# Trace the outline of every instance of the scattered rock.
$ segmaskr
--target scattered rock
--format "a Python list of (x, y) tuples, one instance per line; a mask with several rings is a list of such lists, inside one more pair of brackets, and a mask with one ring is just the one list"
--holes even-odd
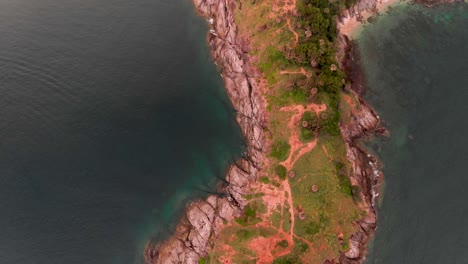
[(300, 220), (304, 220), (305, 218), (305, 214), (304, 213), (300, 213), (299, 212), (298, 217)]
[(314, 184), (315, 185), (312, 185), (311, 189), (313, 193), (317, 193), (318, 191), (318, 185)]

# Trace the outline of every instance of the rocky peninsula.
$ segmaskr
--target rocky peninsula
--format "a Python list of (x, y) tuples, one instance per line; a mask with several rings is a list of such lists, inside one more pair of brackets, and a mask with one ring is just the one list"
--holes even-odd
[[(345, 33), (338, 34), (335, 42), (338, 46), (335, 55), (338, 66), (331, 64), (331, 73), (339, 67), (346, 75), (339, 81), (343, 83), (343, 92), (339, 91), (339, 127), (337, 132), (323, 130), (333, 115), (331, 100), (327, 95), (320, 97), (323, 83), (320, 79), (307, 92), (306, 100), (291, 105), (292, 100), (288, 99), (286, 106), (280, 105), (271, 107), (274, 94), (271, 87), (277, 82), (270, 79), (276, 76), (298, 76), (286, 90), (291, 94), (301, 85), (311, 85), (308, 80), (319, 74), (317, 63), (312, 59), (307, 67), (282, 67), (273, 76), (268, 76), (270, 69), (262, 65), (258, 44), (245, 29), (246, 25), (240, 26), (238, 12), (252, 7), (243, 5), (245, 1), (223, 0), (193, 0), (197, 10), (211, 25), (208, 41), (213, 59), (218, 66), (225, 83), (226, 90), (237, 113), (237, 119), (248, 145), (245, 154), (229, 168), (220, 196), (211, 195), (204, 200), (193, 201), (188, 206), (173, 235), (162, 243), (148, 246), (145, 253), (145, 263), (210, 263), (211, 259), (224, 263), (236, 263), (236, 257), (243, 246), (235, 247), (223, 240), (246, 240), (246, 245), (252, 250), (243, 253), (252, 263), (270, 263), (282, 257), (285, 261), (276, 263), (361, 263), (365, 256), (368, 241), (376, 228), (377, 220), (374, 203), (383, 176), (379, 169), (379, 161), (362, 147), (361, 139), (387, 133), (376, 113), (360, 96), (364, 89), (355, 45)], [(291, 34), (291, 47), (295, 48), (302, 38), (308, 39), (311, 34), (309, 29), (293, 23), (292, 19), (300, 16), (296, 9), (296, 1), (275, 1), (267, 18), (275, 22), (252, 25), (253, 31), (260, 34), (274, 26), (278, 34)], [(360, 18), (363, 12), (377, 12), (379, 3), (374, 0), (360, 0), (340, 14), (338, 21), (342, 25), (353, 18)], [(333, 199), (333, 206), (324, 201), (318, 208), (315, 204), (309, 205), (299, 197), (313, 195), (323, 190), (332, 194)], [(324, 171), (322, 177), (337, 176), (338, 180), (324, 183), (302, 170)], [(281, 130), (289, 130), (284, 137), (287, 147), (283, 154), (278, 134), (272, 126), (282, 122)], [(304, 168), (299, 166), (310, 152), (311, 160), (324, 160), (322, 164), (329, 163), (331, 167), (323, 167), (319, 164)], [(315, 254), (319, 251), (324, 253), (317, 259), (304, 261), (301, 254)], [(312, 178), (312, 192), (308, 186), (307, 193), (299, 187)], [(326, 244), (308, 239), (313, 236), (332, 241)], [(265, 233), (251, 235), (249, 225)], [(334, 222), (332, 210), (344, 212), (336, 217), (341, 220)], [(304, 236), (295, 233), (295, 228), (304, 229)], [(250, 1), (249, 5), (262, 5), (262, 1)], [(318, 215), (314, 215), (310, 208), (317, 208)], [(287, 258), (292, 252), (296, 254), (293, 260)], [(308, 131), (312, 131), (312, 136), (307, 139)], [(336, 234), (336, 238), (331, 239), (329, 234)], [(342, 207), (352, 207), (348, 212)], [(308, 222), (315, 217), (320, 220)], [(285, 47), (281, 52), (288, 53)], [(312, 112), (312, 117), (305, 117)]]

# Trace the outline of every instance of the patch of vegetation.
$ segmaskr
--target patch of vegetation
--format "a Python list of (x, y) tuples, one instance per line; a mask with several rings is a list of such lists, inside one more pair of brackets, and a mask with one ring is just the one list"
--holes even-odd
[(290, 101), (289, 103), (299, 104), (306, 103), (308, 98), (308, 96), (307, 91), (304, 91), (304, 89), (300, 89), (298, 86), (294, 86), (291, 90), (286, 90), (279, 98), (284, 97), (282, 98)]
[(310, 141), (314, 139), (315, 139), (315, 133), (318, 131), (319, 127), (319, 120), (317, 116), (314, 112), (308, 111), (306, 111), (303, 115), (301, 119), (301, 141), (306, 142)]
[(320, 225), (312, 221), (311, 221), (306, 225), (305, 230), (305, 232), (310, 235), (313, 235), (317, 234), (320, 230)]
[(263, 72), (267, 80), (270, 84), (274, 83), (276, 79), (275, 80), (276, 69), (279, 67), (283, 66), (283, 67), (289, 64), (289, 62), (285, 57), (283, 53), (277, 49), (271, 46), (268, 46), (265, 51), (266, 55), (264, 59), (258, 65), (258, 66)]
[(344, 194), (350, 197), (354, 196), (353, 195), (353, 192), (350, 180), (348, 176), (345, 168), (345, 164), (339, 161), (334, 161), (335, 168), (337, 177), (338, 177), (340, 191)]
[(286, 248), (290, 245), (289, 244), (287, 240), (283, 240), (279, 242), (278, 241), (277, 246), (284, 248)]
[(258, 193), (245, 195), (244, 198), (247, 200), (252, 200), (254, 198), (258, 198), (264, 196), (265, 194), (261, 192)]
[(276, 140), (272, 145), (272, 149), (270, 155), (272, 157), (277, 159), (281, 161), (286, 159), (288, 157), (290, 149), (290, 145), (286, 141), (282, 140)]
[(349, 245), (350, 247), (349, 242), (346, 238), (343, 242), (343, 248), (342, 246), (343, 250), (344, 251), (348, 251), (349, 249)]
[(269, 178), (265, 176), (261, 177), (260, 178), (259, 180), (261, 180), (259, 181), (265, 184), (269, 184), (270, 182)]
[(258, 207), (254, 206), (250, 203), (244, 208), (244, 215), (236, 219), (236, 222), (243, 226), (252, 225), (257, 223), (261, 221), (261, 219), (256, 217), (257, 215), (257, 213)]
[(272, 185), (274, 185), (276, 187), (280, 187), (281, 185), (278, 181), (274, 180), (273, 182), (272, 180)]
[(328, 135), (335, 136), (339, 136), (341, 132), (340, 131), (339, 125), (340, 117), (340, 112), (339, 110), (335, 108), (330, 108), (332, 109), (327, 109), (327, 111), (321, 113), (320, 116), (320, 121), (321, 127), (320, 131), (323, 136), (323, 134)]
[(303, 142), (307, 142), (312, 141), (315, 137), (315, 135), (313, 131), (307, 128), (302, 127), (301, 130), (301, 141)]
[(201, 264), (207, 264), (208, 263), (206, 258), (202, 257), (203, 258), (200, 258), (198, 263)]
[(291, 228), (291, 214), (289, 212), (288, 208), (285, 207), (284, 209), (283, 216), (283, 228), (285, 232), (289, 232)]
[(249, 203), (245, 208), (245, 216), (251, 218), (255, 218), (256, 216), (257, 208), (253, 208)]
[(301, 240), (297, 239), (295, 239), (295, 243), (294, 246), (295, 250), (299, 252), (300, 253), (304, 253), (309, 249), (309, 245)]
[(350, 180), (348, 176), (344, 174), (337, 174), (338, 179), (339, 181), (340, 191), (350, 197), (354, 196), (353, 195), (352, 187), (351, 184)]
[(319, 215), (319, 220), (321, 229), (322, 228), (324, 228), (328, 226), (330, 222), (330, 218), (327, 216), (322, 212)]
[(291, 254), (275, 259), (273, 262), (273, 264), (297, 264), (302, 263), (302, 262), (296, 254)]
[(303, 104), (307, 103), (308, 99), (308, 93), (302, 89), (295, 85), (290, 89), (282, 89), (277, 95), (269, 97), (270, 108), (271, 110), (271, 105), (281, 106), (280, 107), (292, 104)]
[(237, 238), (241, 241), (246, 241), (254, 237), (256, 234), (250, 230), (246, 229), (241, 229), (236, 232), (236, 234)]
[(277, 165), (275, 168), (275, 173), (281, 180), (285, 180), (286, 178), (287, 171), (286, 167), (285, 167), (282, 165)]

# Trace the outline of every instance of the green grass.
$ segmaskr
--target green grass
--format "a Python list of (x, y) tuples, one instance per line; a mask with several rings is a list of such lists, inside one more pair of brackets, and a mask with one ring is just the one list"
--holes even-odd
[(276, 211), (274, 212), (273, 212), (271, 217), (272, 225), (277, 228), (280, 228), (281, 221), (282, 217), (280, 213), (281, 212)]
[(274, 105), (280, 107), (281, 107), (293, 104), (306, 104), (308, 101), (308, 93), (303, 90), (300, 89), (295, 86), (290, 89), (281, 89), (278, 93), (273, 96), (269, 96), (268, 99), (270, 109), (273, 109), (270, 105)]
[(290, 145), (284, 140), (276, 140), (272, 145), (272, 149), (270, 155), (270, 156), (279, 160), (282, 161), (286, 159), (288, 157), (290, 149)]
[(283, 213), (283, 220), (284, 220), (283, 224), (283, 228), (285, 232), (289, 232), (291, 228), (291, 214), (289, 213), (289, 209), (286, 207), (285, 206)]
[(265, 195), (264, 193), (260, 192), (258, 193), (245, 195), (244, 199), (245, 198), (247, 200), (252, 200), (254, 198), (259, 198)]
[[(337, 175), (347, 175), (346, 150), (342, 137), (337, 137), (330, 136), (325, 140), (319, 140), (319, 144), (324, 146), (328, 150), (330, 157), (336, 161), (331, 161), (325, 154), (321, 147), (316, 147), (310, 152), (301, 157), (295, 164), (294, 169), (296, 173), (295, 177), (290, 179), (290, 183), (295, 206), (299, 206), (304, 209), (305, 220), (300, 220), (297, 216), (295, 223), (295, 234), (312, 242), (318, 248), (325, 242), (327, 246), (327, 250), (316, 256), (313, 263), (323, 263), (324, 259), (319, 256), (331, 256), (338, 253), (342, 247), (337, 238), (337, 229), (344, 233), (347, 238), (354, 230), (353, 223), (359, 218), (355, 215), (359, 210), (349, 193), (343, 193), (344, 186), (348, 186), (349, 179), (347, 177), (340, 179)], [(311, 186), (315, 184), (320, 188), (316, 194), (311, 191)], [(299, 249), (297, 249), (298, 255), (310, 253), (299, 253)]]
[(293, 254), (291, 254), (275, 259), (273, 262), (273, 264), (297, 264), (302, 263), (302, 262), (297, 255)]
[(273, 84), (277, 81), (276, 76), (279, 68), (287, 66), (289, 63), (282, 52), (271, 46), (268, 46), (266, 50), (264, 51), (265, 53), (264, 57), (258, 65), (258, 66), (263, 72), (265, 77), (269, 84)]
[(236, 234), (237, 238), (241, 241), (246, 241), (254, 237), (255, 235), (256, 234), (252, 231), (248, 229), (241, 229), (236, 232)]

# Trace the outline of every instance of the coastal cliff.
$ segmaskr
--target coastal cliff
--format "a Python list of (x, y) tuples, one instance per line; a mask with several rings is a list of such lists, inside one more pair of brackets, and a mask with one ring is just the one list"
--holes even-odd
[[(243, 157), (232, 165), (227, 172), (225, 185), (220, 196), (211, 195), (205, 200), (197, 200), (189, 204), (173, 235), (162, 243), (148, 246), (145, 255), (146, 263), (198, 263), (200, 258), (207, 255), (213, 247), (213, 243), (223, 226), (241, 215), (247, 203), (246, 198), (252, 191), (250, 186), (256, 182), (261, 172), (267, 147), (264, 131), (268, 123), (264, 92), (258, 83), (260, 72), (254, 67), (248, 54), (250, 50), (249, 41), (239, 36), (235, 18), (236, 1), (228, 0), (194, 0), (197, 11), (208, 20), (211, 26), (208, 41), (212, 57), (219, 68), (225, 83), (226, 90), (237, 113), (237, 119), (247, 143), (247, 149)], [(361, 263), (365, 256), (368, 241), (376, 228), (377, 220), (374, 204), (375, 188), (382, 173), (378, 170), (378, 160), (359, 145), (360, 139), (377, 134), (385, 134), (386, 130), (381, 125), (378, 115), (357, 95), (364, 90), (357, 66), (356, 56), (353, 44), (346, 35), (339, 35), (340, 46), (337, 55), (341, 68), (347, 73), (349, 85), (345, 88), (359, 99), (360, 107), (352, 108), (350, 121), (341, 124), (340, 129), (346, 145), (346, 157), (352, 165), (352, 171), (349, 176), (352, 185), (360, 187), (358, 207), (366, 214), (357, 222), (358, 228), (349, 239), (349, 249), (341, 253), (339, 263)], [(378, 2), (374, 0), (363, 0), (344, 13), (342, 18), (360, 16), (361, 12), (374, 11)], [(335, 263), (334, 260), (328, 260), (324, 263)]]
[(197, 264), (201, 256), (205, 256), (210, 248), (210, 243), (220, 230), (223, 223), (231, 221), (236, 217), (240, 215), (246, 203), (245, 196), (250, 193), (249, 185), (256, 180), (264, 157), (264, 134), (263, 130), (266, 124), (265, 102), (262, 93), (253, 78), (258, 74), (250, 64), (247, 54), (249, 47), (245, 40), (238, 37), (234, 14), (235, 2), (228, 0), (194, 0), (197, 11), (210, 22), (211, 28), (208, 38), (208, 42), (213, 60), (218, 66), (225, 83), (225, 87), (229, 97), (237, 113), (236, 118), (247, 144), (247, 148), (242, 158), (231, 165), (227, 173), (225, 187), (221, 190), (222, 196), (211, 195), (205, 200), (193, 201), (188, 205), (182, 218), (178, 224), (174, 233), (171, 237), (159, 244), (148, 246), (145, 253), (145, 263), (178, 263)]

